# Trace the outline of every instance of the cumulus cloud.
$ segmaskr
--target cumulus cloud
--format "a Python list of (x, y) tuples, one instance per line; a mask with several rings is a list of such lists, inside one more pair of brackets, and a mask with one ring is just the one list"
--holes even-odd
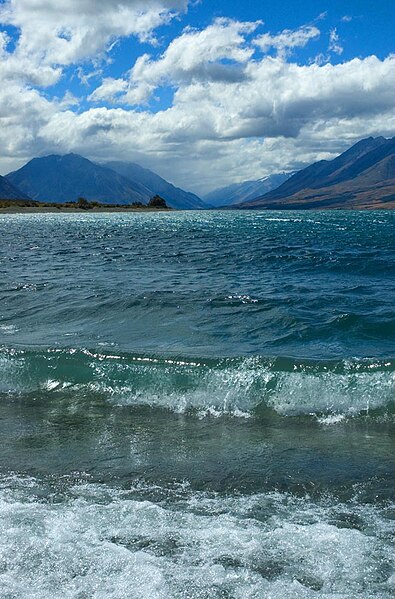
[[(74, 151), (96, 160), (129, 159), (155, 170), (177, 184), (201, 193), (213, 187), (237, 180), (257, 178), (275, 172), (294, 169), (319, 158), (329, 158), (361, 138), (370, 135), (395, 135), (395, 56), (357, 58), (337, 64), (300, 64), (290, 53), (311, 43), (313, 55), (320, 32), (316, 26), (257, 35), (258, 22), (247, 23), (219, 18), (203, 30), (185, 29), (157, 56), (144, 54), (137, 59), (123, 79), (101, 74), (101, 68), (95, 68), (95, 77), (102, 77), (100, 84), (83, 103), (69, 93), (58, 100), (39, 88), (51, 85), (64, 75), (65, 64), (81, 65), (81, 60), (106, 49), (116, 36), (151, 36), (156, 23), (171, 18), (172, 10), (183, 10), (187, 3), (180, 1), (144, 2), (147, 23), (144, 28), (138, 19), (123, 23), (118, 15), (106, 22), (108, 6), (134, 15), (143, 5), (137, 1), (109, 0), (100, 4), (95, 0), (11, 0), (0, 11), (0, 21), (5, 18), (20, 28), (20, 36), (14, 50), (6, 33), (0, 31), (0, 142), (2, 149), (0, 168), (3, 173), (35, 155)], [(41, 31), (48, 43), (39, 57), (39, 38), (27, 40), (33, 6), (46, 18)], [(144, 104), (162, 87), (171, 87), (174, 93), (168, 108), (153, 111)], [(56, 8), (64, 4), (65, 13), (61, 20), (61, 29), (56, 29)], [(332, 53), (340, 42), (335, 29), (331, 35)], [(78, 77), (90, 86), (90, 75), (80, 68)], [(63, 44), (71, 44), (61, 60), (57, 57)]]
[(99, 102), (108, 100), (114, 103), (120, 94), (126, 94), (128, 89), (128, 85), (126, 81), (122, 79), (115, 79), (110, 77), (106, 77), (102, 82), (100, 86), (87, 98), (91, 101)]
[(30, 56), (40, 56), (40, 63), (63, 65), (72, 64), (93, 56), (105, 50), (107, 45), (116, 38), (134, 35), (145, 41), (150, 39), (155, 28), (169, 20), (175, 10), (186, 10), (187, 0), (107, 0), (103, 1), (91, 0), (7, 0), (0, 7), (0, 22), (17, 27), (20, 31), (18, 46), (20, 52)]
[[(168, 22), (177, 12), (186, 10), (189, 0), (108, 0), (101, 2), (94, 0), (3, 0), (0, 4), (0, 25), (15, 27), (17, 32), (11, 39), (5, 31), (0, 31), (0, 117), (2, 125), (0, 136), (2, 143), (2, 164), (9, 164), (12, 155), (17, 163), (19, 156), (43, 152), (43, 139), (48, 144), (47, 138), (40, 133), (46, 124), (60, 112), (77, 102), (68, 91), (62, 99), (47, 97), (37, 90), (41, 88), (49, 88), (59, 82), (64, 74), (65, 67), (78, 64), (88, 59), (98, 61), (117, 39), (134, 35), (142, 41), (154, 41), (153, 34), (155, 28)], [(76, 72), (88, 84), (91, 74), (86, 75), (79, 66)], [(96, 76), (101, 70), (95, 69)]]
[(251, 58), (254, 52), (252, 48), (245, 45), (245, 36), (257, 28), (260, 22), (241, 22), (221, 18), (215, 20), (213, 24), (202, 30), (186, 29), (181, 36), (172, 41), (166, 50), (158, 60), (154, 60), (147, 54), (139, 57), (131, 71), (128, 81), (118, 80), (118, 82), (105, 80), (99, 88), (90, 96), (90, 100), (113, 100), (121, 90), (125, 91), (123, 102), (131, 104), (139, 104), (147, 101), (158, 86), (169, 84), (179, 86), (189, 84), (195, 81), (219, 81), (224, 84), (242, 80), (246, 76), (243, 67)]

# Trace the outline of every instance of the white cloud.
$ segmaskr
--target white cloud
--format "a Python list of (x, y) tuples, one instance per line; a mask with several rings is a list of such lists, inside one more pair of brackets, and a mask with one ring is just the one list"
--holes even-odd
[(260, 47), (263, 52), (266, 52), (272, 48), (276, 50), (279, 55), (283, 57), (297, 47), (304, 47), (312, 40), (316, 39), (320, 36), (320, 32), (318, 28), (314, 26), (305, 26), (295, 30), (284, 30), (280, 33), (276, 35), (271, 35), (270, 33), (266, 33), (260, 36), (255, 40), (255, 44)]
[(109, 43), (116, 38), (135, 35), (144, 40), (149, 40), (155, 28), (172, 18), (173, 11), (186, 9), (187, 0), (13, 0), (7, 0), (0, 8), (0, 23), (16, 26), (21, 33), (18, 45), (18, 53), (40, 58), (40, 63), (66, 65), (75, 63), (94, 56), (104, 51)]
[(119, 95), (120, 94), (124, 94), (127, 92), (128, 86), (127, 82), (121, 79), (116, 79), (109, 77), (103, 80), (101, 84), (88, 98), (91, 101), (99, 102), (108, 100), (114, 103)]
[[(64, 73), (64, 67), (90, 59), (96, 64), (115, 40), (122, 37), (134, 35), (143, 40), (152, 40), (155, 27), (168, 22), (177, 11), (185, 11), (189, 0), (106, 0), (102, 2), (97, 0), (6, 0), (0, 2), (0, 25), (16, 27), (18, 33), (10, 43), (10, 38), (5, 31), (0, 31), (0, 136), (2, 144), (2, 164), (9, 164), (12, 156), (17, 164), (19, 157), (42, 153), (52, 146), (41, 132), (50, 121), (71, 105), (76, 105), (77, 100), (67, 91), (64, 98), (50, 100), (35, 88), (48, 88), (59, 82)], [(77, 74), (87, 82), (93, 73), (87, 75), (79, 68)], [(96, 68), (94, 75), (100, 74), (100, 69)]]
[(16, 163), (26, 156), (33, 156), (41, 151), (42, 146), (41, 131), (48, 121), (55, 116), (59, 109), (56, 102), (50, 102), (41, 96), (39, 92), (33, 89), (26, 88), (22, 89), (17, 82), (9, 81), (6, 86), (2, 86), (0, 93), (0, 119), (1, 123), (0, 134), (1, 159), (5, 164)]
[(246, 46), (245, 36), (255, 31), (260, 22), (240, 22), (222, 18), (216, 20), (204, 30), (186, 29), (181, 36), (172, 41), (161, 57), (157, 60), (153, 60), (149, 55), (145, 54), (139, 57), (130, 73), (130, 77), (127, 82), (122, 80), (115, 81), (104, 80), (102, 84), (91, 96), (92, 100), (113, 100), (120, 91), (125, 90), (125, 94), (122, 101), (131, 104), (140, 104), (148, 100), (158, 86), (169, 84), (179, 86), (189, 84), (195, 81), (219, 81), (225, 83), (238, 81), (245, 76), (243, 67), (252, 57), (254, 49)]
[[(37, 51), (27, 51), (27, 46), (38, 42), (24, 40), (31, 25), (22, 26), (22, 37), (14, 52), (9, 50), (7, 34), (0, 32), (0, 143), (2, 148), (0, 171), (4, 173), (36, 155), (74, 151), (95, 159), (130, 159), (152, 168), (177, 184), (201, 193), (209, 189), (236, 180), (257, 178), (275, 172), (297, 168), (318, 158), (332, 156), (361, 138), (370, 135), (395, 135), (395, 56), (357, 58), (334, 65), (330, 63), (302, 65), (293, 60), (288, 50), (305, 46), (318, 38), (319, 30), (311, 26), (289, 31), (252, 37), (259, 23), (242, 23), (226, 19), (217, 20), (204, 30), (187, 29), (171, 42), (159, 58), (141, 55), (124, 80), (106, 76), (88, 100), (96, 101), (95, 107), (76, 106), (77, 99), (68, 93), (64, 98), (54, 99), (37, 90), (35, 86), (49, 86), (63, 75), (62, 65), (52, 61), (58, 50), (53, 30), (55, 0), (14, 0), (7, 6), (36, 8), (42, 15), (45, 7), (49, 7), (43, 31), (49, 38), (47, 50), (40, 58)], [(79, 62), (82, 56), (87, 57), (94, 47), (103, 51), (115, 36), (129, 35), (130, 29), (117, 29), (114, 24), (104, 24), (107, 7), (119, 4), (114, 0), (101, 4), (88, 38), (97, 29), (98, 39), (85, 47), (74, 35), (78, 31), (82, 37), (97, 0), (68, 0), (62, 22), (77, 22), (68, 43), (74, 42), (64, 60)], [(169, 108), (153, 112), (141, 105), (162, 85), (174, 88), (174, 98)], [(177, 1), (156, 5), (158, 18), (168, 18), (171, 8), (182, 9), (185, 5)], [(263, 55), (257, 51), (257, 42), (264, 53), (275, 48), (276, 56)], [(129, 10), (135, 10), (138, 2), (121, 2)], [(116, 106), (112, 109), (99, 104), (113, 100)], [(119, 102), (139, 105), (133, 111)], [(81, 21), (72, 11), (73, 6), (81, 11)], [(146, 34), (152, 33), (149, 17)], [(88, 84), (90, 75), (80, 71)]]
[(340, 38), (337, 32), (337, 31), (336, 27), (330, 31), (329, 39), (329, 43), (328, 50), (339, 55), (343, 53), (344, 49), (340, 43)]

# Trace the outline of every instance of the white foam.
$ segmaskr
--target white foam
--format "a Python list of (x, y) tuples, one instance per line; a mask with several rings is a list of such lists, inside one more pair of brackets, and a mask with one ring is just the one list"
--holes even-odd
[(9, 335), (15, 334), (18, 330), (16, 326), (17, 325), (11, 324), (9, 325), (0, 325), (0, 332), (4, 334)]
[(337, 424), (341, 422), (346, 418), (345, 414), (329, 414), (331, 415), (322, 416), (317, 418), (317, 419), (320, 424), (329, 425), (327, 426)]
[[(390, 523), (377, 506), (336, 505), (328, 499), (321, 504), (280, 493), (268, 493), (248, 497), (211, 495), (191, 492), (186, 484), (172, 490), (147, 487), (135, 488), (132, 494), (93, 484), (80, 484), (68, 489), (60, 502), (38, 500), (36, 495), (43, 495), (43, 486), (29, 478), (27, 486), (23, 481), (8, 481), (0, 492), (0, 598), (59, 599), (90, 597), (97, 599), (192, 599), (228, 597), (239, 598), (335, 598), (372, 597), (389, 598), (394, 587), (387, 571), (395, 556), (389, 540)], [(366, 524), (366, 531), (336, 525), (338, 513), (351, 512)], [(151, 492), (164, 498), (160, 501), (143, 499)]]

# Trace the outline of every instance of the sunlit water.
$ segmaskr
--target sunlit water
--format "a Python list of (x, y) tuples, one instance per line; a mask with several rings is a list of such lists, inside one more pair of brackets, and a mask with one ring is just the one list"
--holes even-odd
[(395, 213), (385, 212), (324, 212), (187, 213), (161, 214), (0, 215), (0, 598), (134, 598), (138, 599), (389, 598), (395, 594), (394, 430), (395, 426)]

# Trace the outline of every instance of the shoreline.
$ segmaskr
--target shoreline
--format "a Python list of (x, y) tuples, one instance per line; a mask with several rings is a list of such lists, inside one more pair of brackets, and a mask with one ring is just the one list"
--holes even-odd
[[(83, 213), (87, 214), (92, 213), (145, 213), (149, 212), (166, 213), (171, 213), (178, 212), (181, 210), (168, 207), (166, 208), (147, 207), (113, 206), (98, 206), (86, 209), (82, 208), (49, 206), (14, 206), (0, 207), (0, 215), (5, 214), (52, 214), (61, 213), (68, 214)], [(243, 208), (235, 208), (231, 206), (224, 206), (216, 208), (209, 208), (201, 210), (196, 210), (184, 208), (181, 211), (191, 210), (195, 212), (263, 212), (292, 212), (296, 211), (307, 212), (314, 212), (359, 211), (363, 212), (374, 211), (390, 211), (395, 210), (395, 202), (386, 205), (373, 205), (361, 207), (345, 206), (341, 206), (325, 207), (321, 206), (313, 207), (294, 206), (285, 208), (277, 206), (270, 208), (259, 208), (255, 207)]]
[(74, 208), (65, 208), (49, 207), (45, 206), (41, 207), (25, 207), (20, 206), (13, 208), (14, 207), (0, 208), (0, 214), (13, 214), (36, 213), (42, 214), (43, 213), (67, 213), (71, 214), (78, 213), (111, 213), (115, 212), (130, 213), (161, 212), (160, 213), (174, 212), (174, 209), (170, 208), (141, 208), (119, 207), (97, 207), (88, 209)]

